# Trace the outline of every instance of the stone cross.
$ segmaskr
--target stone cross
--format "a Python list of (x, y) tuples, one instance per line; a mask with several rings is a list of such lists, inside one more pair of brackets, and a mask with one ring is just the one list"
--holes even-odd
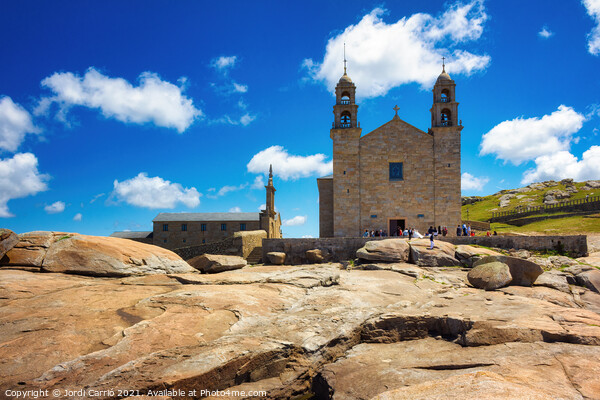
[(393, 109), (395, 112), (395, 116), (398, 116), (398, 110), (400, 109), (396, 104), (395, 107)]

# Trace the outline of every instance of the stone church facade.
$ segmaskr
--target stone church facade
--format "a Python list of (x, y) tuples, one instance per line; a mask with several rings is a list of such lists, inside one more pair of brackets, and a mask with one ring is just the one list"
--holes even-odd
[(455, 234), (457, 225), (461, 223), (461, 136), (462, 124), (458, 117), (458, 103), (455, 96), (455, 83), (443, 69), (433, 88), (433, 104), (431, 108), (431, 126), (426, 133), (404, 121), (396, 114), (391, 121), (363, 136), (358, 119), (358, 105), (355, 100), (356, 87), (345, 71), (336, 87), (336, 103), (333, 107), (334, 121), (330, 134), (333, 144), (333, 175), (317, 179), (319, 194), (320, 237), (358, 237), (366, 230), (385, 230), (392, 235), (399, 229), (413, 227), (424, 233), (431, 226), (446, 226), (450, 234)]

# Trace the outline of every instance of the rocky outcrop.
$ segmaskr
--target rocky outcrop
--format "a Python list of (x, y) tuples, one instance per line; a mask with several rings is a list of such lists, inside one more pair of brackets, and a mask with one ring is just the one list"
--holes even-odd
[(277, 265), (283, 265), (285, 261), (287, 255), (283, 252), (269, 252), (268, 254), (267, 252), (267, 257), (270, 264)]
[[(432, 390), (461, 397), (460, 387), (449, 382), (470, 382), (477, 399), (493, 395), (499, 381), (503, 393), (541, 393), (549, 397), (575, 398), (595, 396), (600, 355), (600, 315), (591, 309), (600, 309), (600, 295), (582, 287), (575, 295), (544, 287), (512, 287), (487, 292), (466, 286), (467, 272), (459, 268), (436, 268), (387, 263), (388, 270), (340, 270), (339, 265), (250, 267), (214, 274), (150, 275), (108, 279), (52, 273), (45, 274), (14, 270), (0, 270), (0, 394), (10, 390), (59, 390), (78, 388), (98, 391), (125, 388), (147, 395), (163, 390), (266, 390), (262, 398), (278, 399), (334, 393), (336, 398), (369, 399), (393, 390), (411, 390), (423, 398), (433, 397)], [(486, 372), (481, 378), (469, 378), (464, 375)], [(93, 399), (115, 398), (108, 393)]]
[(543, 269), (535, 263), (528, 260), (507, 256), (487, 256), (474, 263), (474, 267), (491, 262), (497, 261), (508, 265), (512, 279), (509, 285), (529, 286), (533, 285), (539, 275), (543, 274)]
[(468, 205), (476, 203), (483, 200), (483, 197), (477, 196), (463, 196), (461, 199), (462, 205)]
[(600, 270), (596, 269), (591, 269), (593, 270), (588, 270), (580, 273), (576, 275), (576, 280), (579, 285), (587, 288), (597, 293), (600, 293)]
[(563, 272), (555, 270), (549, 270), (551, 271), (546, 271), (539, 275), (535, 281), (533, 285), (539, 286), (543, 286), (558, 290), (567, 293), (571, 293), (567, 278), (567, 274)]
[(13, 231), (6, 229), (0, 229), (0, 259), (19, 242), (19, 238)]
[(460, 266), (461, 262), (455, 258), (455, 246), (450, 243), (439, 240), (434, 240), (434, 248), (430, 250), (430, 241), (427, 239), (417, 239), (409, 242), (410, 248), (410, 262), (422, 266), (438, 267), (445, 266)]
[(356, 253), (356, 257), (362, 260), (370, 261), (391, 262), (397, 262), (408, 261), (409, 257), (409, 245), (407, 239), (385, 239), (381, 240), (367, 242), (364, 247), (360, 248)]
[(179, 273), (193, 272), (195, 270), (173, 252), (162, 248), (125, 239), (82, 235), (72, 233), (50, 232), (31, 232), (19, 235), (19, 241), (0, 261), (1, 266), (14, 268), (19, 267), (36, 268), (46, 272), (58, 272), (93, 276), (120, 277), (133, 275)]
[(516, 196), (513, 194), (505, 194), (498, 198), (499, 204), (498, 202), (499, 207), (508, 207), (510, 204), (510, 200), (514, 198)]
[(212, 274), (232, 270), (240, 269), (246, 266), (247, 262), (244, 258), (237, 256), (217, 255), (206, 254), (192, 258), (188, 262), (191, 266), (203, 273)]
[(491, 250), (486, 248), (467, 245), (457, 245), (455, 252), (455, 258), (458, 260), (464, 265), (468, 267), (472, 267), (473, 263), (481, 259), (482, 257), (490, 255), (503, 255), (493, 250)]
[(508, 285), (511, 283), (512, 279), (508, 265), (497, 261), (476, 265), (467, 275), (468, 281), (476, 288), (487, 290), (494, 290)]

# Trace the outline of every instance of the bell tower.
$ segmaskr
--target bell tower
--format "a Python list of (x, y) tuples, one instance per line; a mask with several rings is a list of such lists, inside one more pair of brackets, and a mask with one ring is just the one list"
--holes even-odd
[(334, 119), (330, 132), (330, 136), (333, 142), (333, 237), (355, 237), (360, 235), (360, 179), (359, 156), (361, 129), (357, 117), (358, 106), (355, 99), (356, 87), (346, 72), (345, 46), (344, 49), (344, 73), (335, 88), (336, 102), (333, 107)]
[(458, 104), (455, 91), (456, 84), (445, 70), (445, 62), (441, 73), (438, 77), (433, 89), (433, 104), (431, 110), (431, 127), (429, 131), (433, 138), (434, 163), (433, 167), (434, 183), (433, 193), (434, 203), (434, 225), (447, 227), (449, 232), (454, 232), (457, 225), (461, 223), (461, 141), (462, 121), (458, 119)]

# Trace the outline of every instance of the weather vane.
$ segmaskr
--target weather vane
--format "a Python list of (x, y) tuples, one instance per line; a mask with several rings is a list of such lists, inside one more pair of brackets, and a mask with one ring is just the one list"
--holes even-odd
[(346, 62), (347, 62), (345, 54), (345, 41), (344, 43), (344, 48), (343, 52), (344, 58), (344, 75), (346, 75)]

